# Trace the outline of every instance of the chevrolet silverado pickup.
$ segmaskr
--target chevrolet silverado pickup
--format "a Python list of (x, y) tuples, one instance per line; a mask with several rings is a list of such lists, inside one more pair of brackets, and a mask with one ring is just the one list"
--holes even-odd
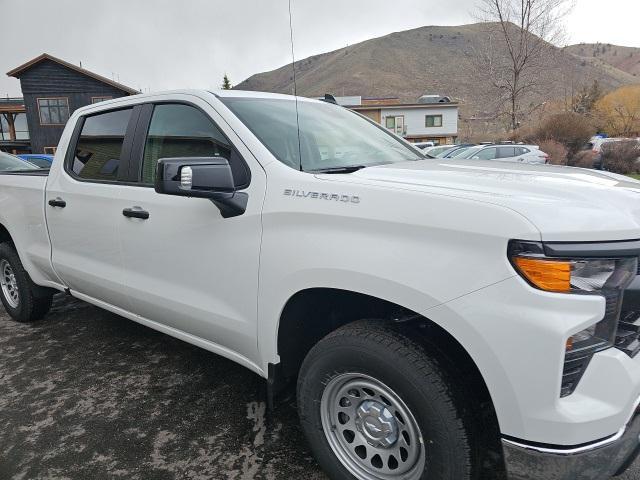
[(564, 480), (606, 479), (625, 470), (638, 453), (640, 380), (640, 286), (637, 280), (640, 245), (640, 182), (613, 174), (573, 168), (431, 158), (369, 119), (332, 103), (282, 95), (234, 91), (177, 91), (120, 98), (75, 110), (66, 127), (50, 170), (8, 171), (0, 174), (0, 278), (3, 305), (14, 320), (26, 322), (45, 317), (55, 292), (67, 294), (233, 360), (265, 378), (270, 405), (295, 389), (301, 424), (315, 457), (331, 479), (384, 480), (469, 480), (473, 479)]

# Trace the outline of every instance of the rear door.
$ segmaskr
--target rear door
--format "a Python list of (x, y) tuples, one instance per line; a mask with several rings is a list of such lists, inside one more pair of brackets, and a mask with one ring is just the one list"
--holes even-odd
[(515, 151), (515, 147), (511, 146), (506, 146), (502, 147), (498, 147), (497, 155), (498, 155), (497, 159), (501, 161), (517, 161), (515, 157), (516, 155)]
[[(124, 283), (129, 293), (133, 312), (145, 318), (210, 341), (249, 358), (256, 359), (256, 321), (259, 255), (261, 236), (261, 210), (266, 187), (264, 171), (240, 140), (210, 105), (200, 98), (185, 95), (183, 101), (160, 102), (146, 105), (142, 113), (133, 148), (131, 178), (135, 183), (123, 188), (118, 201), (117, 223), (121, 236), (125, 274)], [(236, 187), (248, 193), (249, 200), (245, 214), (236, 217), (223, 218), (217, 206), (208, 199), (182, 197), (158, 194), (153, 187), (157, 162), (160, 158), (179, 157), (206, 157), (221, 156), (230, 160)], [(148, 218), (127, 218), (120, 213), (127, 208), (148, 212)]]
[(122, 258), (117, 231), (121, 214), (115, 208), (123, 184), (127, 178), (129, 156), (139, 107), (128, 107), (109, 111), (103, 111), (80, 118), (73, 133), (62, 168), (54, 168), (47, 182), (46, 195), (46, 218), (52, 245), (52, 263), (56, 271), (68, 287), (74, 291), (125, 309), (128, 297), (123, 282)]

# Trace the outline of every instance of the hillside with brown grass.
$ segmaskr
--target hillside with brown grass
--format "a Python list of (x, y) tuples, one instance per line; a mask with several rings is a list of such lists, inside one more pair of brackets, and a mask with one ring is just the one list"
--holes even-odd
[[(330, 92), (335, 95), (396, 96), (405, 101), (414, 101), (424, 93), (448, 95), (462, 102), (461, 113), (462, 118), (492, 118), (500, 109), (495, 103), (496, 95), (482, 75), (482, 64), (478, 61), (479, 53), (487, 44), (487, 35), (496, 25), (480, 23), (460, 26), (429, 26), (393, 33), (336, 50), (300, 60), (295, 63), (298, 94), (305, 96), (320, 96)], [(545, 44), (548, 60), (538, 73), (541, 79), (540, 86), (527, 94), (523, 103), (533, 105), (565, 99), (582, 86), (597, 80), (605, 91), (640, 81), (632, 74), (602, 62), (595, 62), (573, 54), (571, 49), (560, 49), (550, 44)], [(255, 74), (235, 87), (239, 89), (287, 93), (293, 93), (292, 65), (288, 64), (273, 71)], [(506, 58), (506, 52), (497, 52)]]

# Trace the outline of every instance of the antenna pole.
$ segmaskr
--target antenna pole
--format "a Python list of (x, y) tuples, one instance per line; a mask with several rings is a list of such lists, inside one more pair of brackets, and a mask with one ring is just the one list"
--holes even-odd
[(296, 114), (296, 120), (298, 139), (299, 165), (299, 170), (302, 171), (301, 142), (300, 135), (299, 114), (298, 109), (297, 86), (295, 67), (295, 58), (294, 47), (293, 32), (292, 19), (291, 0), (288, 0), (289, 16), (290, 34), (291, 48), (292, 62), (292, 66), (294, 89), (295, 106)]

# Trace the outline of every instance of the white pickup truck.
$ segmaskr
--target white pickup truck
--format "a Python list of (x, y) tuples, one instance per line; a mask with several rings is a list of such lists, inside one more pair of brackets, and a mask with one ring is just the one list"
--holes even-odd
[(15, 320), (31, 322), (46, 315), (54, 292), (63, 292), (236, 361), (266, 379), (270, 403), (296, 382), (300, 420), (315, 456), (331, 478), (367, 480), (465, 480), (476, 479), (579, 480), (607, 478), (624, 470), (639, 451), (640, 345), (640, 287), (636, 279), (640, 249), (640, 182), (612, 174), (570, 168), (432, 159), (366, 118), (329, 102), (262, 93), (180, 91), (116, 99), (80, 109), (69, 119), (50, 171), (8, 171), (0, 175), (0, 274), (3, 306)]

